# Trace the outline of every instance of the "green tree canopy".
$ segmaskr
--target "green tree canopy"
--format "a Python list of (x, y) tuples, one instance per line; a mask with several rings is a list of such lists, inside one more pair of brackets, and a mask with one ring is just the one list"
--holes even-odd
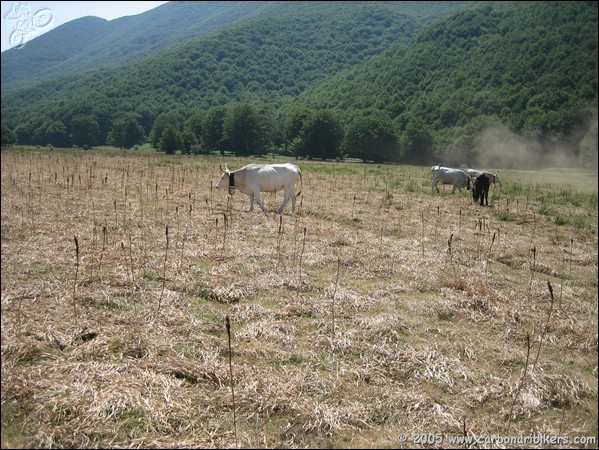
[(270, 130), (268, 117), (266, 117), (264, 113), (260, 113), (255, 106), (243, 103), (231, 106), (228, 110), (225, 118), (224, 127), (224, 134), (229, 146), (230, 150), (234, 151), (237, 156), (261, 155), (267, 152), (270, 145)]
[(219, 150), (223, 153), (226, 143), (224, 130), (225, 118), (227, 114), (227, 109), (223, 106), (217, 106), (209, 109), (207, 113), (204, 130), (203, 139), (203, 145), (208, 152)]
[(50, 123), (45, 130), (44, 137), (46, 144), (50, 144), (55, 147), (69, 147), (69, 141), (67, 129), (64, 123), (59, 120), (57, 120)]
[(15, 132), (8, 127), (8, 126), (3, 119), (1, 122), (1, 145), (2, 147), (9, 146), (16, 143), (17, 142), (17, 138)]
[(86, 146), (90, 147), (96, 144), (99, 131), (99, 125), (95, 115), (84, 115), (80, 114), (74, 116), (71, 121), (71, 136), (73, 144), (81, 147)]
[(154, 122), (150, 136), (150, 142), (154, 148), (159, 148), (162, 138), (162, 134), (167, 128), (171, 127), (179, 133), (181, 131), (183, 120), (181, 113), (177, 110), (170, 110), (170, 111), (160, 114)]
[(429, 127), (419, 118), (414, 118), (408, 122), (405, 132), (400, 137), (402, 151), (402, 162), (419, 165), (434, 163), (433, 137)]
[(346, 128), (346, 132), (344, 140), (344, 146), (345, 150), (350, 157), (358, 158), (379, 163), (391, 161), (399, 159), (399, 146), (398, 139), (393, 130), (392, 122), (388, 118), (376, 117), (369, 115), (359, 115), (352, 118)]
[(163, 152), (170, 155), (175, 154), (177, 150), (182, 149), (182, 141), (178, 131), (174, 126), (168, 126), (164, 131), (160, 140), (159, 148)]
[(288, 148), (295, 156), (307, 158), (315, 158), (324, 160), (338, 158), (342, 156), (341, 148), (344, 135), (344, 129), (342, 123), (335, 112), (327, 110), (320, 110), (302, 109), (290, 117), (286, 123), (286, 134), (291, 141), (288, 144)]
[(125, 116), (121, 117), (115, 121), (111, 130), (108, 136), (108, 143), (111, 145), (128, 149), (138, 144), (142, 144), (145, 137), (143, 128), (139, 122), (140, 118), (140, 114), (133, 113)]

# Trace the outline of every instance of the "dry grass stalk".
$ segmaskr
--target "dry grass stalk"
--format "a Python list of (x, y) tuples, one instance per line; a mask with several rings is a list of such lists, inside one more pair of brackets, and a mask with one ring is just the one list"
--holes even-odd
[(223, 235), (222, 249), (224, 251), (226, 248), (227, 235), (228, 227), (228, 223), (229, 221), (226, 213), (223, 213), (224, 232)]
[(306, 238), (307, 228), (305, 227), (304, 226), (303, 233), (302, 248), (299, 257), (299, 279), (300, 285), (302, 282), (302, 265), (303, 257), (305, 249)]
[(331, 312), (332, 322), (332, 339), (336, 338), (335, 337), (336, 325), (335, 299), (336, 299), (338, 285), (339, 281), (341, 261), (338, 253), (337, 258), (337, 268), (335, 281), (334, 290), (332, 296)]
[(506, 435), (509, 435), (511, 425), (513, 416), (514, 407), (517, 400), (524, 385), (525, 379), (527, 374), (530, 357), (531, 341), (529, 332), (526, 336), (526, 356), (525, 365), (517, 388), (512, 399), (512, 400), (508, 417), (508, 423), (507, 428)]
[(545, 324), (544, 324), (542, 333), (539, 340), (539, 344), (536, 355), (532, 368), (533, 372), (537, 364), (541, 349), (542, 344), (548, 329), (551, 317), (554, 307), (554, 298), (553, 289), (551, 284), (548, 279), (547, 284), (550, 295), (550, 307), (547, 316)]
[(73, 302), (73, 311), (74, 319), (78, 318), (77, 317), (77, 295), (76, 297), (77, 289), (78, 279), (80, 264), (79, 241), (77, 236), (74, 236), (74, 239), (76, 251), (76, 268), (73, 286), (72, 300)]
[(162, 285), (161, 292), (157, 308), (157, 312), (160, 312), (162, 301), (164, 294), (166, 281), (167, 265), (168, 260), (169, 240), (169, 227), (170, 226), (166, 225), (165, 230), (166, 239), (166, 243), (164, 259), (163, 268)]
[(534, 275), (534, 272), (536, 268), (536, 254), (537, 250), (535, 245), (532, 249), (531, 251), (532, 255), (532, 259), (530, 263), (529, 264), (530, 270), (529, 291), (529, 299), (533, 300), (532, 299), (532, 287)]
[(284, 269), (285, 263), (283, 257), (281, 248), (281, 244), (283, 233), (283, 215), (279, 215), (279, 224), (277, 234), (277, 242), (276, 246), (277, 258), (279, 262), (283, 267)]
[(186, 245), (187, 240), (189, 224), (191, 223), (192, 219), (192, 212), (193, 206), (190, 202), (188, 212), (188, 221), (185, 223), (184, 228), (183, 236), (181, 242), (180, 259), (183, 259), (184, 255), (185, 243)]
[(572, 237), (570, 240), (570, 258), (569, 265), (570, 263), (569, 270), (569, 276), (572, 277), (572, 270), (573, 252), (573, 244), (574, 240)]
[(230, 319), (228, 315), (226, 315), (225, 319), (227, 335), (228, 339), (228, 354), (229, 370), (230, 386), (232, 399), (233, 417), (234, 429), (235, 437), (237, 440), (237, 434), (236, 403), (235, 398), (234, 379), (232, 365), (232, 358), (231, 335), (231, 330)]
[(98, 263), (98, 273), (101, 273), (102, 269), (102, 263), (105, 251), (106, 251), (107, 228), (104, 224), (102, 227), (102, 247)]
[(425, 228), (424, 211), (421, 211), (421, 221), (422, 225), (421, 232), (421, 242), (422, 256), (424, 259), (425, 255), (425, 244), (424, 242)]

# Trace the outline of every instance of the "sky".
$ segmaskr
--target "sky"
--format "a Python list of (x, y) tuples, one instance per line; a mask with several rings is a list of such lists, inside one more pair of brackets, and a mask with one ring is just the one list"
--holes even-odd
[(1, 31), (1, 51), (20, 46), (28, 41), (45, 33), (63, 24), (78, 18), (88, 16), (95, 16), (109, 20), (142, 13), (168, 2), (164, 1), (53, 1), (46, 2), (35, 1), (1, 1), (2, 18)]

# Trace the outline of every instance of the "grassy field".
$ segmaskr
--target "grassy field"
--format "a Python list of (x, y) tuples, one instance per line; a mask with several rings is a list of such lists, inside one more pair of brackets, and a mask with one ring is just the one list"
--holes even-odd
[[(567, 170), (534, 172), (500, 171), (502, 186), (492, 186), (488, 208), (474, 204), (469, 192), (432, 194), (430, 168), (299, 161), (304, 177), (297, 215), (250, 212), (248, 196), (213, 190), (225, 161), (235, 170), (251, 160), (128, 153), (14, 149), (1, 151), (2, 265), (2, 448), (242, 448), (597, 448), (597, 279), (597, 174)], [(281, 203), (282, 194), (263, 196), (271, 211)]]

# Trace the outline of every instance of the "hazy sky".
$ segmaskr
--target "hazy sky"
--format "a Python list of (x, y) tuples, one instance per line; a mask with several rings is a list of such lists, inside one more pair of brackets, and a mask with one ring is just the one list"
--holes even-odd
[(164, 1), (53, 1), (46, 2), (35, 1), (1, 1), (2, 18), (1, 31), (2, 35), (1, 42), (1, 52), (26, 42), (65, 23), (84, 16), (95, 16), (109, 20), (125, 16), (136, 15), (168, 2)]

